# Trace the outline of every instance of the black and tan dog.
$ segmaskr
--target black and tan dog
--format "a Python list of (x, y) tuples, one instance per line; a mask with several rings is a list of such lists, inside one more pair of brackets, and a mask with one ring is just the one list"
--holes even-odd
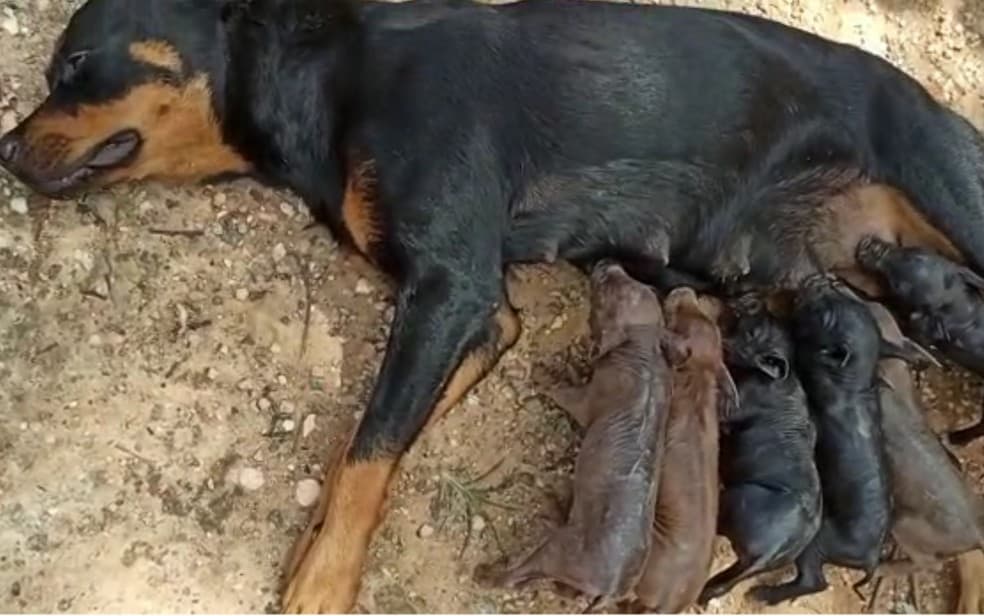
[(938, 104), (911, 78), (871, 55), (757, 17), (695, 9), (635, 6), (576, 0), (538, 0), (488, 7), (461, 0), (422, 0), (399, 4), (329, 0), (88, 0), (58, 40), (48, 73), (50, 94), (30, 116), (0, 141), (0, 163), (34, 190), (56, 197), (117, 182), (148, 179), (191, 181), (248, 175), (296, 191), (332, 230), (393, 276), (399, 290), (391, 337), (373, 394), (360, 424), (330, 473), (321, 505), (298, 548), (282, 606), (289, 611), (344, 611), (354, 604), (362, 564), (398, 461), (428, 420), (448, 410), (518, 337), (519, 324), (503, 293), (503, 243), (512, 218), (551, 207), (561, 216), (565, 202), (549, 199), (550, 177), (619, 160), (700, 160), (738, 174), (761, 157), (775, 138), (804, 120), (838, 122), (858, 160), (858, 183), (873, 182), (896, 191), (895, 206), (868, 217), (875, 227), (905, 216), (930, 222), (958, 249), (965, 264), (984, 270), (984, 139), (963, 119)]

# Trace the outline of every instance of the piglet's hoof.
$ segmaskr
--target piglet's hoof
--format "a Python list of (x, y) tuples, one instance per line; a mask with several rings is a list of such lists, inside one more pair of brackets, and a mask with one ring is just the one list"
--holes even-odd
[(507, 571), (508, 561), (508, 557), (503, 557), (499, 559), (491, 562), (478, 564), (474, 569), (472, 577), (474, 582), (480, 586), (488, 588), (500, 587), (504, 583)]

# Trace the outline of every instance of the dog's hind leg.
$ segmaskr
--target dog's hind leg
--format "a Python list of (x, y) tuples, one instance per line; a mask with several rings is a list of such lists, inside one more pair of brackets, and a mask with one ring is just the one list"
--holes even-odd
[(348, 611), (355, 604), (361, 571), (373, 532), (380, 521), (387, 490), (401, 457), (430, 418), (439, 416), (453, 406), (494, 364), (519, 335), (519, 323), (502, 290), (501, 269), (496, 261), (485, 278), (454, 273), (444, 269), (406, 282), (401, 289), (389, 344), (369, 406), (348, 446), (328, 473), (321, 505), (296, 550), (283, 599), (283, 608), (287, 613)]

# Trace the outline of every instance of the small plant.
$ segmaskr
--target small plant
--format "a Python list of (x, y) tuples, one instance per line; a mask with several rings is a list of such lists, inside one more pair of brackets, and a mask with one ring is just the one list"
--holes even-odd
[(512, 477), (508, 476), (495, 485), (484, 485), (486, 481), (505, 461), (501, 460), (485, 471), (477, 476), (472, 476), (467, 469), (456, 467), (440, 474), (435, 495), (430, 504), (431, 517), (439, 531), (443, 529), (449, 520), (463, 522), (466, 528), (466, 535), (458, 554), (458, 558), (462, 557), (470, 544), (473, 531), (472, 521), (480, 514), (486, 521), (500, 552), (503, 550), (495, 527), (486, 511), (490, 508), (497, 508), (505, 510), (516, 510), (517, 508), (493, 499), (492, 496), (508, 488), (513, 482)]

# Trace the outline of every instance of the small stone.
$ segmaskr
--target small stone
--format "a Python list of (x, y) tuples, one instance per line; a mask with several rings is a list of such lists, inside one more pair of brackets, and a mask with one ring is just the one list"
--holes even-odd
[(280, 353), (282, 349), (280, 345), (276, 343), (274, 343), (270, 346), (270, 350), (272, 354), (276, 355)]
[(235, 298), (240, 301), (246, 301), (249, 297), (249, 293), (248, 289), (242, 288), (235, 291)]
[(219, 207), (223, 206), (227, 201), (227, 196), (224, 192), (219, 192), (214, 195), (212, 200), (213, 204)]
[(264, 476), (260, 470), (252, 467), (247, 467), (240, 469), (237, 479), (237, 483), (244, 489), (248, 491), (254, 491), (260, 489), (264, 484)]
[(307, 438), (316, 428), (317, 420), (317, 416), (314, 414), (310, 414), (303, 419), (302, 428), (302, 437)]
[(369, 282), (364, 278), (359, 278), (356, 283), (355, 290), (356, 295), (367, 295), (371, 294), (373, 289)]
[(248, 379), (244, 379), (237, 384), (237, 389), (240, 391), (252, 391), (256, 389), (252, 381)]
[(89, 337), (88, 342), (89, 346), (100, 347), (103, 343), (102, 337), (98, 334), (94, 334)]
[(559, 329), (563, 327), (565, 320), (562, 316), (558, 316), (554, 318), (549, 327), (549, 329), (554, 331)]
[(434, 535), (435, 530), (430, 524), (424, 524), (420, 526), (417, 532), (417, 536), (422, 539), (426, 539)]
[(18, 125), (17, 116), (13, 110), (9, 110), (0, 115), (0, 134), (6, 134), (15, 128)]
[(154, 208), (154, 204), (148, 200), (144, 200), (139, 204), (138, 209), (138, 213), (141, 215), (145, 215), (151, 212)]
[(475, 515), (471, 521), (471, 528), (473, 532), (479, 533), (486, 528), (486, 521), (483, 517), (479, 515)]
[(265, 412), (271, 410), (272, 404), (270, 400), (264, 397), (257, 400), (257, 406), (260, 410)]
[(215, 381), (218, 377), (218, 373), (216, 369), (209, 367), (206, 372), (206, 377), (211, 381)]
[(17, 19), (14, 15), (8, 15), (0, 24), (1, 27), (11, 35), (16, 35), (19, 33), (20, 29)]
[(293, 207), (287, 202), (282, 202), (279, 204), (279, 208), (284, 215), (288, 217), (292, 217), (295, 212)]
[(286, 419), (281, 422), (281, 431), (284, 433), (289, 433), (294, 431), (296, 427), (296, 422), (291, 419)]
[(277, 376), (277, 381), (281, 386), (285, 386), (288, 384), (288, 380), (286, 376), (282, 374)]
[(309, 507), (316, 503), (320, 495), (321, 487), (319, 481), (309, 478), (298, 481), (295, 491), (295, 499), (301, 507)]
[(28, 206), (26, 198), (22, 197), (15, 197), (10, 200), (9, 206), (11, 210), (16, 213), (22, 215), (26, 215), (28, 212)]
[(283, 260), (287, 255), (287, 251), (283, 243), (279, 243), (273, 248), (272, 255), (274, 262), (279, 262)]

